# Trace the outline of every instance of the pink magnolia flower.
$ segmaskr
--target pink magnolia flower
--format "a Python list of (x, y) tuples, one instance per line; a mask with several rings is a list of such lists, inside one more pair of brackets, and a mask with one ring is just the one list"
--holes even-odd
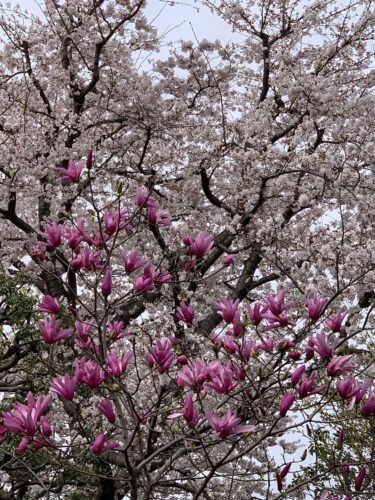
[(233, 263), (234, 259), (234, 255), (232, 254), (227, 254), (223, 259), (223, 263), (225, 266), (229, 266)]
[(84, 241), (91, 243), (91, 239), (85, 234), (84, 229), (84, 223), (85, 223), (84, 219), (80, 218), (76, 223), (76, 227), (70, 228), (65, 228), (65, 234), (67, 238), (67, 242), (69, 247), (73, 250), (79, 247), (80, 243)]
[(88, 248), (84, 248), (86, 249), (81, 250), (77, 257), (74, 258), (71, 262), (71, 268), (76, 269), (82, 268), (86, 270), (93, 270), (100, 269), (103, 267), (100, 260), (100, 252), (91, 252)]
[(101, 230), (99, 230), (94, 234), (93, 238), (92, 236), (88, 242), (89, 246), (94, 246), (99, 249), (106, 249), (107, 247), (107, 243), (111, 240), (112, 236), (106, 232)]
[(345, 373), (354, 370), (355, 366), (351, 360), (352, 355), (345, 355), (343, 356), (337, 356), (333, 358), (330, 362), (327, 367), (327, 374), (331, 376), (339, 376)]
[(69, 160), (68, 167), (69, 168), (59, 167), (55, 170), (59, 171), (62, 175), (62, 180), (70, 182), (78, 182), (80, 178), (82, 170), (83, 170), (84, 166), (82, 162), (80, 162), (76, 165), (74, 161), (75, 160)]
[(18, 453), (20, 453), (21, 454), (25, 452), (29, 444), (29, 442), (27, 438), (25, 437), (23, 437), (20, 442), (17, 449)]
[(293, 392), (288, 392), (283, 395), (283, 396), (280, 403), (280, 409), (279, 407), (280, 416), (282, 417), (286, 416), (287, 412), (291, 408), (295, 401), (295, 396)]
[(79, 349), (87, 351), (91, 351), (99, 355), (101, 351), (99, 344), (94, 343), (90, 337), (89, 339), (85, 341), (81, 340), (76, 340), (75, 343), (76, 347)]
[(60, 311), (60, 305), (57, 299), (53, 297), (50, 295), (46, 294), (43, 298), (42, 302), (39, 304), (38, 309), (40, 312), (44, 312), (54, 314), (58, 314)]
[(144, 265), (145, 263), (144, 259), (138, 254), (137, 250), (133, 249), (132, 251), (126, 254), (124, 254), (124, 266), (126, 273), (130, 274), (131, 273)]
[(32, 445), (34, 449), (39, 449), (43, 447), (47, 444), (47, 441), (45, 439), (41, 439), (37, 436), (34, 436), (33, 438)]
[(231, 367), (233, 372), (233, 376), (234, 380), (239, 381), (244, 381), (246, 377), (246, 373), (244, 368), (243, 366), (233, 362), (229, 362), (231, 363)]
[(257, 349), (255, 343), (252, 339), (248, 340), (246, 340), (242, 339), (242, 341), (239, 345), (238, 350), (238, 357), (243, 360), (247, 362), (248, 362), (251, 356), (255, 353)]
[(40, 418), (40, 423), (41, 431), (44, 437), (48, 438), (49, 437), (52, 435), (52, 429), (50, 424), (46, 416), (42, 415)]
[(276, 296), (269, 295), (265, 297), (265, 303), (270, 312), (276, 317), (280, 316), (283, 311), (285, 311), (293, 305), (293, 301), (288, 301), (284, 303), (284, 299), (285, 291), (281, 289)]
[(168, 282), (172, 281), (173, 277), (171, 274), (167, 273), (163, 273), (156, 276), (154, 280), (155, 285), (161, 285)]
[(119, 444), (115, 442), (110, 443), (106, 444), (107, 440), (108, 439), (106, 434), (102, 433), (96, 437), (96, 438), (94, 442), (91, 447), (92, 452), (95, 454), (100, 454), (109, 450), (114, 449), (119, 447)]
[(345, 330), (345, 326), (341, 324), (348, 313), (348, 311), (344, 309), (340, 312), (332, 315), (328, 318), (325, 321), (326, 325), (334, 332), (338, 332), (343, 333)]
[(291, 376), (291, 381), (292, 385), (296, 385), (299, 381), (302, 376), (305, 370), (305, 365), (300, 365), (293, 373)]
[[(314, 351), (318, 353), (321, 358), (328, 358), (332, 357), (335, 350), (339, 342), (339, 339), (334, 339), (330, 346), (328, 343), (328, 338), (325, 332), (323, 330), (314, 337), (310, 337), (308, 340), (308, 347), (313, 349)], [(307, 353), (307, 349), (305, 347), (306, 351)]]
[(200, 392), (203, 388), (203, 384), (208, 380), (209, 376), (208, 368), (203, 360), (198, 360), (193, 362), (179, 370), (176, 381), (178, 386), (181, 387), (188, 386), (192, 390), (196, 392)]
[(235, 315), (235, 317), (232, 323), (232, 328), (231, 328), (227, 330), (227, 334), (235, 337), (239, 337), (243, 335), (245, 332), (244, 328), (242, 326), (239, 321), (239, 312), (237, 311)]
[(145, 187), (137, 187), (136, 192), (136, 202), (139, 207), (146, 208), (157, 208), (160, 206), (159, 205), (158, 201), (151, 196), (149, 190)]
[(169, 226), (171, 225), (171, 222), (170, 217), (168, 211), (164, 210), (161, 210), (156, 207), (149, 207), (147, 210), (147, 219), (150, 224), (155, 224)]
[(348, 407), (349, 411), (357, 404), (362, 400), (365, 394), (372, 383), (372, 379), (367, 379), (364, 383), (360, 384), (356, 379), (350, 378), (345, 378), (336, 382), (336, 388), (337, 392), (342, 399), (346, 400), (350, 400)]
[(107, 326), (107, 330), (109, 338), (113, 340), (119, 340), (130, 335), (127, 331), (123, 330), (124, 322), (122, 321), (110, 321)]
[(154, 289), (153, 280), (149, 278), (146, 278), (143, 276), (137, 278), (134, 284), (134, 286), (136, 293), (142, 293), (153, 290)]
[(215, 360), (210, 363), (208, 367), (208, 382), (206, 382), (206, 386), (212, 389), (216, 392), (220, 394), (228, 393), (230, 391), (235, 388), (237, 384), (233, 380), (234, 375), (230, 361), (223, 365), (219, 360)]
[(256, 427), (253, 425), (238, 425), (241, 421), (229, 408), (226, 413), (222, 416), (210, 411), (205, 411), (205, 416), (210, 426), (215, 432), (217, 439), (224, 439), (229, 436), (253, 431)]
[(112, 235), (119, 231), (124, 229), (129, 226), (129, 222), (127, 220), (128, 215), (128, 211), (124, 209), (120, 210), (115, 210), (113, 211), (105, 210), (103, 218), (104, 225), (105, 231), (108, 235)]
[(264, 339), (260, 343), (256, 345), (256, 347), (258, 350), (262, 350), (266, 352), (272, 352), (274, 348), (274, 341), (272, 337), (268, 337), (270, 338)]
[(195, 238), (191, 240), (189, 247), (189, 253), (195, 256), (200, 259), (209, 253), (214, 243), (214, 237), (201, 232)]
[(149, 262), (144, 268), (143, 276), (137, 278), (134, 285), (136, 293), (142, 293), (153, 290), (154, 288), (155, 269), (153, 265)]
[(42, 321), (38, 321), (38, 327), (42, 335), (45, 342), (49, 344), (52, 344), (66, 337), (71, 336), (73, 332), (72, 328), (68, 328), (60, 330), (60, 326), (62, 325), (63, 320), (58, 320), (54, 317), (46, 318)]
[(313, 337), (311, 336), (307, 338), (307, 343), (304, 347), (306, 355), (306, 360), (309, 360), (313, 358), (315, 354), (315, 342)]
[(176, 337), (174, 335), (170, 335), (168, 338), (169, 341), (172, 346), (175, 346), (177, 342)]
[(266, 318), (269, 323), (268, 325), (263, 328), (266, 330), (270, 330), (288, 326), (295, 326), (296, 322), (290, 318), (288, 316), (288, 312), (285, 310), (278, 315), (276, 315), (271, 312), (267, 312), (262, 315), (265, 320)]
[(196, 408), (193, 402), (192, 394), (186, 396), (184, 403), (184, 409), (182, 413), (175, 413), (168, 416), (168, 418), (174, 418), (182, 416), (184, 417), (187, 423), (189, 428), (193, 428), (199, 421), (200, 417)]
[(87, 360), (84, 356), (83, 358), (77, 359), (75, 363), (75, 377), (78, 381), (83, 383), (87, 385), (92, 388), (96, 388), (100, 386), (104, 381), (106, 377), (105, 372), (99, 364), (92, 360)]
[(156, 274), (154, 266), (150, 263), (149, 263), (145, 265), (143, 275), (147, 278), (154, 279)]
[(64, 226), (55, 222), (50, 223), (52, 224), (44, 224), (44, 231), (39, 231), (39, 234), (47, 241), (42, 244), (47, 247), (52, 248), (58, 246), (62, 243), (62, 239), (64, 232)]
[(218, 314), (222, 317), (224, 321), (228, 323), (232, 323), (236, 318), (236, 314), (240, 300), (238, 299), (235, 300), (231, 299), (222, 299), (217, 305), (218, 311), (217, 309)]
[(363, 466), (360, 470), (355, 480), (355, 491), (357, 492), (361, 490), (362, 489), (362, 485), (366, 475), (367, 471), (365, 466)]
[(193, 427), (199, 422), (200, 418), (200, 417), (196, 408), (194, 404), (193, 403), (193, 399), (191, 394), (190, 394), (185, 398), (184, 405), (184, 410), (182, 415), (185, 419), (189, 427)]
[(106, 360), (108, 365), (108, 373), (113, 376), (119, 376), (126, 371), (130, 360), (133, 356), (133, 352), (129, 351), (127, 353), (123, 353), (121, 360), (119, 358), (117, 352), (112, 348), (109, 355), (108, 355)]
[(7, 428), (10, 431), (19, 434), (24, 434), (27, 436), (34, 436), (38, 431), (38, 426), (40, 431), (42, 431), (41, 425), (39, 428), (40, 421), (42, 416), (50, 404), (52, 399), (52, 395), (48, 395), (44, 398), (40, 394), (36, 400), (30, 391), (27, 396), (27, 405), (19, 403), (14, 403), (12, 412), (2, 412), (3, 420), (3, 426)]
[(109, 422), (113, 424), (116, 420), (116, 416), (114, 412), (112, 401), (107, 399), (104, 399), (96, 405), (96, 406), (102, 414), (106, 417)]
[(361, 409), (361, 415), (365, 417), (368, 417), (372, 415), (375, 415), (375, 393), (374, 393), (370, 395), (370, 396), (367, 400), (363, 405)]
[(107, 267), (103, 281), (101, 287), (102, 294), (105, 298), (109, 296), (111, 294), (112, 288), (112, 272), (110, 267)]
[(157, 340), (155, 346), (153, 346), (147, 354), (146, 358), (148, 363), (150, 367), (157, 365), (157, 371), (161, 374), (167, 371), (173, 362), (174, 358), (173, 352), (171, 349), (171, 344), (168, 339), (164, 341)]
[(95, 320), (90, 320), (84, 323), (78, 320), (76, 320), (74, 324), (78, 334), (82, 341), (86, 342), (91, 339), (89, 335), (92, 329), (95, 324)]
[(255, 303), (253, 307), (249, 304), (247, 308), (250, 320), (253, 321), (257, 326), (261, 322), (263, 318), (263, 314), (268, 310), (268, 306), (263, 306), (259, 303)]
[(329, 300), (329, 298), (327, 297), (320, 297), (316, 294), (314, 294), (312, 298), (309, 299), (305, 298), (305, 302), (307, 309), (308, 315), (310, 319), (314, 320), (318, 319), (321, 315), (325, 307)]
[(41, 242), (37, 242), (33, 247), (30, 254), (32, 259), (37, 262), (44, 262), (46, 255), (45, 253), (41, 247), (45, 246), (45, 243)]
[(66, 228), (66, 232), (65, 233), (67, 237), (67, 242), (69, 247), (73, 250), (77, 249), (82, 241), (83, 239), (81, 234), (74, 228)]
[(1, 423), (0, 426), (0, 444), (2, 444), (6, 439), (6, 434), (8, 431), (8, 429), (4, 426)]
[(309, 377), (306, 376), (305, 373), (302, 374), (299, 385), (296, 387), (300, 397), (304, 398), (312, 395), (321, 393), (325, 387), (324, 385), (316, 387), (315, 388), (316, 372), (313, 370)]
[(232, 337), (227, 335), (225, 335), (223, 341), (223, 345), (227, 352), (231, 354), (238, 352), (238, 345), (234, 342)]
[(195, 312), (193, 308), (187, 305), (185, 301), (181, 301), (179, 305), (176, 309), (176, 315), (177, 319), (185, 323), (189, 324), (193, 322), (195, 316)]
[(349, 378), (345, 378), (336, 382), (336, 389), (338, 393), (342, 399), (351, 399), (352, 397), (357, 395), (360, 389), (358, 381), (355, 379)]
[(75, 392), (77, 381), (75, 377), (71, 378), (67, 372), (63, 377), (57, 377), (53, 379), (52, 383), (50, 383), (50, 390), (58, 395), (63, 398), (69, 401), (73, 400)]
[(283, 340), (279, 340), (276, 345), (277, 349), (284, 351), (292, 347), (295, 347), (296, 343), (287, 339), (281, 339)]
[(197, 260), (194, 258), (189, 262), (185, 262), (183, 267), (186, 272), (190, 271), (190, 270), (195, 268), (197, 264)]

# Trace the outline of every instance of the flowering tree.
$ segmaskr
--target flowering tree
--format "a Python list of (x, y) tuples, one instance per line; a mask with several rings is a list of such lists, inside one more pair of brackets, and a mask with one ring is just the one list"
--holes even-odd
[[(374, 150), (372, 45), (375, 19), (372, 2), (205, 2), (245, 37), (243, 43), (223, 47), (219, 41), (183, 42), (164, 60), (154, 60), (150, 69), (139, 63), (160, 45), (157, 33), (142, 14), (144, 1), (47, 2), (41, 19), (2, 8), (1, 107), (2, 248), (5, 271), (27, 275), (27, 294), (15, 295), (30, 305), (30, 294), (43, 293), (21, 336), (18, 331), (26, 316), (16, 317), (8, 284), (2, 291), (4, 308), (10, 310), (3, 335), (4, 353), (0, 368), (6, 393), (0, 430), (3, 454), (3, 495), (51, 498), (175, 498), (179, 494), (189, 498), (305, 498), (319, 495), (323, 498), (374, 498), (374, 487), (368, 473), (375, 454), (371, 448), (359, 455), (347, 429), (361, 427), (370, 433), (375, 410), (371, 348), (374, 266), (372, 201)], [(326, 430), (336, 429), (343, 461), (324, 459), (327, 444), (321, 437)], [(303, 435), (302, 448), (312, 439), (316, 463), (305, 463), (307, 452), (299, 451), (295, 431)]]

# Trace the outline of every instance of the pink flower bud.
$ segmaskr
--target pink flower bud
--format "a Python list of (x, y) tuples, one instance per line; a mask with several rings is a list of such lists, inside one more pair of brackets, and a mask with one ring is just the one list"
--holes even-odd
[(27, 438), (25, 437), (23, 437), (20, 442), (17, 449), (18, 453), (23, 454), (26, 450), (28, 446), (29, 443)]
[(46, 256), (45, 252), (40, 248), (40, 245), (36, 244), (33, 248), (31, 252), (31, 258), (36, 262), (42, 262), (45, 260)]
[(363, 466), (360, 470), (360, 471), (355, 480), (355, 491), (357, 492), (361, 490), (363, 481), (364, 481), (366, 474), (366, 467)]
[(181, 354), (183, 355), (179, 355), (176, 360), (179, 365), (184, 365), (188, 364), (188, 359), (185, 355)]
[(344, 438), (344, 429), (341, 429), (339, 433), (336, 445), (337, 449), (341, 449), (343, 444)]
[(106, 417), (109, 422), (113, 424), (116, 420), (116, 416), (114, 412), (113, 405), (111, 400), (105, 399), (96, 405), (100, 412)]
[(185, 235), (182, 240), (185, 246), (191, 246), (192, 242), (192, 240), (190, 236), (189, 235)]
[(281, 479), (284, 479), (288, 473), (291, 467), (292, 463), (291, 461), (290, 463), (288, 463), (281, 469), (280, 474)]
[(107, 440), (107, 438), (106, 434), (102, 433), (96, 437), (96, 438), (94, 442), (91, 447), (92, 452), (95, 454), (100, 454), (106, 451), (119, 447), (119, 444), (114, 442), (106, 444)]
[(101, 291), (102, 289), (102, 293), (105, 298), (109, 296), (111, 294), (112, 288), (112, 272), (110, 267), (108, 267), (105, 274), (102, 284)]
[(86, 165), (87, 169), (90, 170), (92, 168), (93, 164), (93, 150), (91, 149), (89, 149), (87, 154)]
[(228, 254), (230, 255), (226, 255), (223, 260), (223, 264), (226, 266), (230, 266), (233, 263), (234, 259), (234, 255), (232, 254)]
[(280, 407), (279, 412), (280, 410), (280, 416), (282, 417), (286, 416), (287, 412), (291, 408), (295, 401), (295, 397), (294, 393), (290, 392), (286, 392), (283, 396), (280, 403)]
[(283, 487), (282, 480), (282, 478), (281, 478), (279, 473), (276, 473), (276, 478), (278, 491), (281, 492)]
[(296, 361), (300, 359), (302, 354), (300, 351), (292, 351), (288, 352), (287, 356), (291, 359)]
[(50, 425), (47, 419), (43, 414), (40, 419), (42, 431), (44, 436), (47, 437), (51, 436), (52, 432), (51, 426)]

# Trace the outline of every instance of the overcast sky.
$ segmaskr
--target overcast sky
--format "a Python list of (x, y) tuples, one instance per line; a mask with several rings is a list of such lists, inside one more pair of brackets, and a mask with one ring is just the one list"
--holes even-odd
[[(172, 2), (168, 3), (162, 0), (148, 0), (145, 12), (149, 20), (154, 20), (153, 24), (158, 28), (160, 34), (167, 32), (166, 38), (166, 42), (175, 41), (181, 39), (194, 39), (194, 31), (199, 40), (206, 38), (209, 40), (214, 40), (218, 38), (223, 42), (227, 42), (234, 39), (235, 35), (231, 32), (231, 28), (222, 20), (217, 16), (211, 13), (209, 9), (192, 0), (186, 0), (183, 2)], [(43, 4), (42, 0), (39, 2), (35, 0), (10, 0), (14, 4), (19, 4), (24, 8), (35, 13), (40, 13), (38, 3)]]

